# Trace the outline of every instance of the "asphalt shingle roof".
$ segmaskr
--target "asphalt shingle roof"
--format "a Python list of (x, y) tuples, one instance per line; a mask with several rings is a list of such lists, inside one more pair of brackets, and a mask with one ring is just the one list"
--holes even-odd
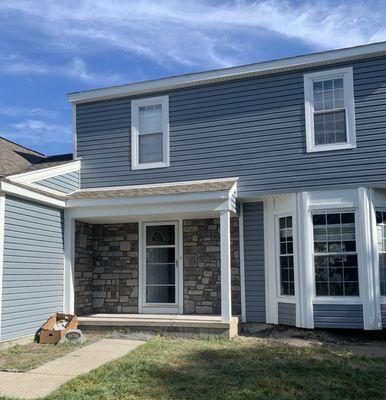
[(0, 137), (0, 178), (7, 176), (25, 172), (46, 168), (67, 163), (73, 160), (72, 154), (67, 154), (51, 156), (47, 156), (34, 150), (25, 147), (2, 137)]

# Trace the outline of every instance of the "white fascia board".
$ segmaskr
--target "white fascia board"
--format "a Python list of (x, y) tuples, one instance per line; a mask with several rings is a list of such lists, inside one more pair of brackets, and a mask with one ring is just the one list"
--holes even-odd
[(323, 65), (333, 63), (377, 56), (386, 54), (386, 42), (381, 42), (342, 49), (304, 55), (240, 66), (183, 75), (160, 79), (105, 88), (73, 93), (69, 94), (68, 98), (71, 103), (77, 103), (93, 101), (102, 99), (169, 90), (177, 88), (204, 84), (250, 76), (268, 74), (278, 72), (285, 70), (292, 70), (314, 65)]
[(202, 180), (184, 181), (171, 182), (152, 184), (135, 185), (103, 187), (91, 188), (87, 188), (79, 189), (78, 192), (92, 192), (113, 190), (136, 189), (140, 189), (160, 187), (181, 186), (195, 184), (200, 184), (221, 182), (236, 181), (240, 178), (237, 177), (233, 177), (229, 178), (222, 178)]
[(200, 213), (205, 213), (212, 212), (217, 214), (224, 210), (221, 208), (222, 203), (218, 200), (207, 200), (209, 201), (193, 202), (182, 202), (158, 204), (151, 203), (145, 204), (140, 202), (135, 205), (106, 206), (90, 207), (89, 206), (68, 208), (66, 210), (71, 217), (79, 219), (86, 218), (103, 218), (126, 217), (135, 217), (140, 218), (152, 216), (185, 214)]
[(57, 196), (61, 196), (62, 197), (67, 196), (67, 194), (54, 189), (43, 186), (37, 183), (24, 183), (24, 185), (38, 190), (41, 191), (47, 192), (48, 196), (50, 194)]
[(221, 201), (221, 204), (230, 199), (228, 191), (217, 191), (215, 192), (206, 192), (190, 193), (170, 195), (139, 196), (131, 197), (102, 198), (96, 199), (69, 199), (66, 204), (66, 207), (70, 208), (77, 207), (105, 207), (126, 206), (135, 207), (139, 205), (146, 205), (150, 204), (154, 205), (171, 204), (179, 204), (197, 202), (201, 202), (217, 200)]
[(30, 183), (45, 179), (47, 179), (55, 176), (80, 170), (80, 160), (75, 160), (69, 162), (62, 165), (55, 166), (19, 174), (12, 175), (7, 177), (7, 179), (12, 180), (19, 183)]
[(38, 202), (44, 203), (50, 205), (62, 208), (66, 207), (65, 206), (65, 200), (55, 199), (46, 195), (18, 186), (11, 183), (10, 182), (0, 181), (0, 192), (5, 192), (3, 193), (21, 197)]

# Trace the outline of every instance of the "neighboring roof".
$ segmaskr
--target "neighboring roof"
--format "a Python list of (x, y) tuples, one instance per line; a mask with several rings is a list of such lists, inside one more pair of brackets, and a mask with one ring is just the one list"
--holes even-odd
[(252, 76), (274, 73), (289, 70), (293, 70), (310, 66), (330, 64), (345, 61), (350, 61), (365, 58), (380, 56), (386, 54), (386, 42), (380, 42), (371, 44), (298, 56), (240, 66), (183, 75), (123, 85), (72, 93), (68, 95), (69, 101), (73, 103), (89, 102), (103, 99), (119, 97), (137, 94), (148, 93), (216, 82), (220, 81)]
[(50, 167), (67, 163), (74, 160), (72, 154), (65, 154), (61, 155), (47, 156), (41, 153), (18, 144), (0, 136), (0, 177), (2, 177), (16, 174)]
[(164, 184), (141, 186), (131, 186), (115, 188), (91, 189), (81, 189), (74, 192), (68, 196), (68, 200), (79, 199), (102, 199), (111, 198), (134, 197), (145, 196), (164, 195), (185, 194), (203, 192), (212, 192), (227, 191), (229, 192), (237, 181), (237, 178), (225, 178), (225, 179), (191, 182), (185, 182), (170, 184)]

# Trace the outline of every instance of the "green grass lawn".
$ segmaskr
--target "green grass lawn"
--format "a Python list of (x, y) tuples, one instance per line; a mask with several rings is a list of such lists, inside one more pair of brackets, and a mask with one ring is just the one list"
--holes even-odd
[(46, 399), (86, 400), (117, 399), (121, 400), (138, 399), (145, 400), (160, 399), (272, 399), (279, 400), (290, 399), (353, 400), (386, 399), (386, 364), (385, 359), (369, 357), (326, 347), (312, 347), (300, 348), (274, 343), (265, 344), (257, 340), (192, 340), (155, 338), (125, 357), (78, 378), (65, 385)]
[(103, 338), (108, 336), (110, 333), (93, 333), (87, 333), (87, 341), (83, 344), (76, 345), (69, 343), (64, 345), (60, 345), (31, 343), (20, 345), (17, 344), (7, 349), (0, 350), (0, 371), (17, 372), (24, 372), (37, 367), (47, 362), (57, 358)]

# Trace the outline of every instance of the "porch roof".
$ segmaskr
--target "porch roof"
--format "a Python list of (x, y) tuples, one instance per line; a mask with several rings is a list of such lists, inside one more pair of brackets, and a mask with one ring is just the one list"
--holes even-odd
[(119, 198), (166, 195), (188, 194), (192, 193), (213, 192), (229, 192), (233, 187), (237, 181), (237, 178), (226, 178), (222, 179), (202, 181), (195, 181), (187, 182), (169, 183), (150, 185), (142, 185), (119, 187), (115, 187), (95, 189), (80, 189), (70, 194), (68, 198), (71, 200), (88, 199), (100, 199)]

